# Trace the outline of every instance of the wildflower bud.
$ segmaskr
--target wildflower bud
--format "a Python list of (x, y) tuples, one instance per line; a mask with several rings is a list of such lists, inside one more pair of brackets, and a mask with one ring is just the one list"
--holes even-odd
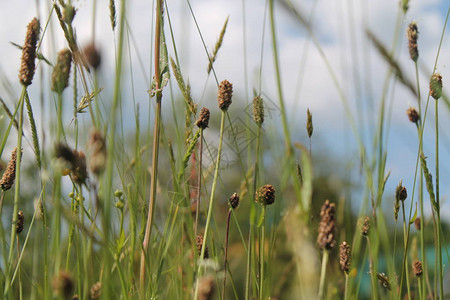
[(439, 74), (435, 73), (431, 76), (430, 83), (430, 94), (434, 99), (438, 100), (442, 95), (442, 89), (443, 85), (442, 80), (442, 76)]
[(423, 273), (422, 267), (422, 263), (418, 260), (417, 260), (413, 262), (413, 271), (416, 277), (420, 277)]
[(260, 126), (264, 121), (264, 108), (263, 99), (260, 97), (258, 96), (253, 99), (253, 119), (258, 126)]
[[(201, 252), (204, 240), (202, 235), (197, 235), (196, 240), (196, 245), (199, 257), (201, 254)], [(205, 246), (204, 259), (210, 258), (209, 257), (209, 252), (208, 247)]]
[(261, 203), (265, 206), (273, 204), (275, 200), (275, 188), (271, 185), (267, 184), (259, 188), (256, 193), (256, 197), (255, 202)]
[(210, 113), (208, 109), (204, 107), (203, 107), (200, 112), (199, 117), (195, 123), (200, 129), (204, 129), (208, 127), (210, 117)]
[(418, 32), (417, 23), (413, 22), (408, 25), (407, 31), (408, 45), (410, 57), (415, 63), (419, 57), (417, 41), (418, 37)]
[(98, 281), (91, 286), (89, 294), (90, 295), (90, 299), (99, 299), (101, 295), (102, 291), (102, 283), (99, 281)]
[(230, 205), (232, 209), (236, 209), (238, 207), (240, 199), (238, 194), (237, 193), (233, 193), (229, 200)]
[(60, 271), (60, 272), (57, 276), (53, 278), (52, 283), (53, 288), (55, 294), (60, 296), (65, 299), (70, 299), (70, 297), (72, 297), (74, 289), (74, 283), (71, 274), (65, 271)]
[(419, 114), (415, 108), (411, 107), (409, 107), (406, 112), (409, 119), (412, 123), (416, 123), (417, 124), (420, 119), (420, 118)]
[(341, 243), (340, 248), (340, 265), (342, 270), (343, 270), (347, 275), (350, 268), (351, 258), (351, 249), (350, 245), (346, 242), (345, 241)]
[(3, 175), (0, 181), (0, 184), (1, 188), (5, 191), (10, 189), (14, 183), (15, 179), (16, 172), (17, 154), (17, 148), (14, 148), (13, 152), (12, 150), (11, 158)]
[(23, 231), (24, 227), (24, 215), (22, 211), (19, 211), (18, 213), (18, 217), (16, 227), (16, 233), (19, 234)]
[(320, 215), (321, 219), (319, 226), (317, 242), (318, 246), (322, 249), (330, 250), (336, 245), (335, 236), (335, 229), (336, 225), (335, 214), (335, 204), (330, 202), (329, 200), (326, 200), (321, 209)]
[(103, 135), (100, 131), (96, 130), (92, 132), (90, 139), (89, 146), (91, 153), (90, 164), (90, 168), (93, 173), (98, 176), (103, 173), (106, 167), (107, 161), (107, 154), (106, 141)]
[(360, 221), (362, 221), (361, 228), (361, 233), (363, 236), (367, 236), (369, 232), (370, 226), (370, 218), (367, 216), (366, 216)]
[(96, 70), (100, 67), (101, 61), (101, 55), (99, 51), (96, 47), (95, 44), (92, 43), (88, 45), (83, 49), (84, 56), (88, 64), (95, 70)]
[(23, 46), (22, 53), (21, 65), (19, 73), (19, 79), (22, 85), (29, 86), (32, 82), (35, 70), (35, 62), (37, 42), (39, 38), (40, 28), (40, 24), (38, 19), (34, 18), (28, 25), (26, 35), (25, 42)]
[(224, 80), (220, 83), (218, 93), (218, 105), (221, 110), (225, 112), (227, 111), (232, 102), (232, 97), (233, 89), (232, 85), (229, 81), (225, 80)]
[(71, 53), (69, 49), (65, 49), (60, 51), (58, 57), (57, 62), (53, 70), (52, 79), (51, 90), (59, 94), (61, 94), (68, 85), (70, 73), (72, 58)]
[(309, 139), (310, 137), (311, 139), (311, 137), (313, 133), (313, 129), (312, 116), (308, 108), (307, 110), (307, 120), (306, 127)]

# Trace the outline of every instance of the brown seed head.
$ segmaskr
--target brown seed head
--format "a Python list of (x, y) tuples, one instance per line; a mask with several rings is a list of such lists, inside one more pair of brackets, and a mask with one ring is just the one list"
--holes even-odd
[(413, 271), (415, 275), (415, 276), (419, 277), (421, 276), (423, 272), (422, 268), (422, 264), (419, 260), (415, 260), (413, 263)]
[(256, 124), (260, 126), (264, 121), (264, 106), (263, 99), (260, 97), (258, 96), (253, 99), (253, 120), (254, 120)]
[(88, 64), (95, 70), (96, 70), (100, 67), (101, 63), (101, 55), (99, 51), (96, 47), (94, 43), (91, 43), (86, 46), (83, 50), (84, 56)]
[(79, 300), (79, 298), (78, 294), (75, 294), (72, 298), (72, 300)]
[(367, 216), (366, 216), (362, 218), (361, 223), (361, 233), (363, 236), (367, 236), (369, 232), (370, 226), (370, 218)]
[(414, 225), (416, 229), (417, 230), (421, 230), (421, 219), (420, 217), (416, 217), (416, 219), (414, 221)]
[(274, 203), (275, 201), (275, 189), (272, 185), (268, 184), (266, 184), (258, 189), (256, 193), (256, 197), (255, 201), (264, 205), (270, 205)]
[(204, 277), (200, 279), (199, 285), (198, 296), (197, 300), (209, 300), (213, 299), (213, 296), (215, 288), (215, 279), (210, 276), (206, 277)]
[(51, 90), (59, 94), (61, 94), (68, 85), (70, 74), (71, 65), (72, 59), (72, 55), (69, 49), (65, 49), (59, 52), (57, 62), (53, 70), (52, 77), (52, 81)]
[(218, 104), (219, 108), (223, 111), (227, 111), (232, 102), (232, 97), (233, 89), (232, 85), (229, 81), (225, 80), (224, 80), (220, 83), (218, 91)]
[(55, 294), (60, 296), (64, 298), (65, 299), (71, 299), (73, 295), (74, 289), (74, 283), (71, 274), (66, 271), (60, 271), (58, 275), (52, 279), (52, 286)]
[(403, 186), (402, 185), (402, 181), (400, 181), (400, 182), (396, 188), (396, 196), (395, 196), (397, 201), (402, 201), (406, 200), (407, 196), (407, 191), (405, 187)]
[(195, 123), (200, 129), (204, 129), (208, 127), (209, 123), (210, 115), (210, 111), (205, 107), (203, 107), (200, 112), (199, 116), (196, 122)]
[[(196, 245), (199, 257), (201, 254), (201, 252), (203, 244), (203, 236), (201, 235), (197, 235), (196, 240)], [(205, 247), (204, 258), (205, 259), (209, 258), (209, 251), (208, 247)]]
[(408, 45), (410, 57), (415, 63), (419, 57), (417, 41), (418, 39), (418, 32), (417, 23), (413, 22), (408, 25), (407, 31)]
[(313, 133), (313, 128), (312, 115), (309, 110), (308, 108), (307, 111), (307, 120), (306, 127), (308, 136), (310, 139)]
[(94, 174), (98, 176), (103, 173), (106, 167), (107, 159), (107, 152), (106, 141), (102, 133), (98, 130), (94, 130), (91, 134), (89, 144), (89, 148), (91, 152), (90, 165), (90, 169)]
[(19, 79), (22, 85), (29, 86), (32, 82), (35, 70), (35, 62), (37, 41), (39, 40), (40, 26), (39, 19), (35, 18), (28, 24), (26, 35), (25, 42), (23, 46), (22, 53), (21, 65), (19, 73)]
[(102, 283), (99, 281), (98, 281), (91, 286), (89, 294), (90, 295), (90, 299), (99, 299), (101, 295), (102, 291)]
[(0, 181), (0, 185), (3, 190), (9, 190), (12, 186), (14, 184), (16, 171), (17, 155), (17, 148), (14, 148), (13, 152), (12, 150), (11, 158), (3, 175), (1, 180)]
[(236, 209), (238, 207), (240, 199), (239, 195), (237, 193), (233, 193), (229, 200), (231, 208), (234, 209)]
[(24, 215), (22, 211), (19, 211), (18, 213), (18, 217), (16, 227), (16, 233), (19, 234), (23, 231), (24, 227)]
[(318, 246), (322, 249), (330, 250), (336, 245), (335, 236), (336, 223), (335, 216), (335, 204), (330, 202), (329, 200), (326, 200), (321, 209), (320, 215), (321, 219), (319, 225), (317, 242)]
[(430, 83), (430, 94), (434, 99), (438, 100), (442, 95), (442, 87), (443, 89), (442, 77), (440, 74), (436, 73), (435, 73), (431, 76)]
[(344, 272), (348, 274), (349, 268), (350, 270), (351, 256), (351, 249), (350, 245), (346, 242), (345, 241), (341, 243), (340, 248), (340, 264), (341, 268)]
[(409, 107), (406, 112), (409, 119), (412, 123), (416, 123), (417, 124), (420, 119), (420, 118), (419, 114), (415, 108), (411, 107)]

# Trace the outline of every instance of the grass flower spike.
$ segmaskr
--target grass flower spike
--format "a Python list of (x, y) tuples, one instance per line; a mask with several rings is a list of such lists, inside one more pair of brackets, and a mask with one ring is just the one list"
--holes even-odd
[(223, 80), (220, 84), (219, 86), (218, 95), (218, 105), (221, 110), (226, 112), (231, 104), (232, 102), (233, 87), (231, 83), (227, 80)]
[(19, 73), (19, 77), (21, 84), (25, 86), (29, 86), (32, 82), (35, 70), (35, 63), (37, 42), (39, 38), (40, 28), (39, 19), (35, 18), (28, 24), (27, 28), (25, 42), (23, 47), (22, 54), (21, 65)]

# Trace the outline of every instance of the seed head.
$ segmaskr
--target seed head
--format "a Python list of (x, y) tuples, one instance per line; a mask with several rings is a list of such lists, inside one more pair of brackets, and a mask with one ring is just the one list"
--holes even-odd
[(322, 249), (330, 250), (336, 245), (335, 236), (335, 229), (336, 225), (335, 214), (335, 204), (330, 202), (329, 200), (326, 200), (321, 209), (320, 215), (321, 219), (319, 226), (317, 242), (318, 246)]
[(199, 117), (195, 123), (199, 128), (204, 130), (204, 129), (208, 127), (209, 124), (210, 114), (209, 110), (205, 107), (203, 107), (200, 112)]
[(51, 90), (59, 94), (61, 94), (68, 85), (70, 73), (72, 58), (71, 53), (69, 49), (65, 49), (60, 51), (58, 57), (57, 62), (53, 70), (52, 77), (52, 81)]
[(73, 180), (80, 185), (85, 184), (88, 175), (87, 174), (86, 158), (84, 152), (80, 151), (73, 150), (73, 151), (75, 158), (75, 163), (72, 165), (71, 174)]
[(430, 83), (430, 94), (434, 99), (438, 100), (442, 95), (442, 89), (443, 85), (442, 81), (442, 77), (440, 74), (436, 73), (435, 73), (431, 76)]
[(218, 91), (218, 104), (219, 108), (223, 111), (227, 111), (232, 102), (232, 97), (233, 89), (232, 85), (229, 81), (225, 80), (224, 80), (220, 83)]
[(275, 189), (272, 185), (266, 184), (258, 189), (256, 193), (256, 197), (255, 202), (258, 202), (266, 206), (269, 205), (273, 204), (275, 201)]
[(17, 148), (14, 148), (13, 152), (12, 150), (11, 158), (3, 175), (1, 181), (0, 179), (0, 184), (1, 188), (5, 191), (10, 189), (14, 183), (15, 179), (16, 170), (17, 156)]
[(407, 191), (405, 187), (403, 186), (402, 185), (402, 181), (400, 181), (400, 182), (396, 188), (396, 200), (398, 201), (402, 201), (406, 200), (407, 196)]
[(102, 291), (102, 283), (99, 281), (98, 281), (91, 286), (89, 294), (90, 295), (90, 299), (99, 299), (101, 295)]
[(369, 232), (370, 226), (370, 218), (367, 216), (366, 216), (362, 218), (361, 223), (361, 233), (363, 236), (367, 236)]
[(234, 209), (236, 209), (238, 207), (240, 199), (238, 194), (237, 193), (233, 193), (229, 200), (231, 208)]
[[(196, 240), (196, 245), (199, 257), (201, 254), (201, 252), (204, 240), (202, 235), (197, 235)], [(205, 247), (204, 258), (205, 259), (209, 258), (209, 251), (208, 247)]]
[(19, 211), (18, 213), (18, 217), (16, 227), (16, 233), (19, 234), (23, 231), (24, 227), (24, 215), (22, 211)]
[(418, 32), (417, 23), (413, 22), (408, 25), (407, 31), (408, 45), (410, 57), (415, 63), (419, 57), (417, 41), (418, 39)]
[(53, 289), (55, 294), (60, 296), (64, 298), (65, 299), (70, 299), (73, 295), (74, 287), (74, 283), (71, 274), (66, 271), (60, 271), (58, 275), (57, 276), (53, 278), (52, 283)]
[(307, 118), (306, 128), (307, 130), (308, 136), (310, 139), (313, 133), (313, 128), (312, 115), (309, 110), (308, 108), (307, 110)]
[(386, 273), (377, 273), (377, 277), (379, 281), (380, 284), (385, 288), (389, 290), (391, 290), (391, 286), (388, 277), (384, 274)]
[(37, 41), (39, 40), (40, 26), (39, 19), (35, 18), (28, 24), (26, 35), (25, 42), (23, 46), (22, 54), (21, 65), (19, 73), (19, 79), (22, 85), (29, 86), (32, 82), (35, 70), (35, 62)]
[(102, 133), (98, 130), (94, 130), (91, 134), (90, 138), (89, 147), (91, 152), (90, 165), (90, 169), (94, 174), (98, 176), (102, 174), (106, 168), (107, 160), (107, 152), (106, 141)]
[(340, 264), (341, 268), (344, 272), (348, 274), (349, 268), (350, 270), (351, 256), (351, 249), (350, 245), (346, 242), (345, 241), (341, 243), (340, 248)]
[(406, 112), (409, 119), (412, 123), (416, 123), (417, 124), (420, 119), (420, 118), (419, 114), (415, 108), (411, 107), (409, 107)]
[(421, 276), (423, 272), (422, 267), (422, 263), (418, 260), (417, 260), (413, 262), (413, 271), (416, 277), (420, 277)]
[(101, 55), (99, 51), (96, 47), (94, 43), (91, 43), (86, 46), (83, 50), (84, 56), (88, 64), (95, 70), (96, 70), (100, 67), (101, 63)]
[(263, 99), (260, 97), (258, 96), (253, 99), (253, 119), (258, 126), (260, 126), (264, 121), (264, 106)]

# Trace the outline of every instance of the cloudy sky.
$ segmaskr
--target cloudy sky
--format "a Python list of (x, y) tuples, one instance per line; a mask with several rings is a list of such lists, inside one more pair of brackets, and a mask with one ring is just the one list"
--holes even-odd
[[(364, 141), (369, 145), (374, 131), (388, 66), (366, 37), (365, 29), (369, 29), (391, 50), (394, 44), (394, 54), (407, 78), (415, 82), (415, 69), (408, 55), (405, 28), (412, 21), (417, 21), (419, 29), (420, 73), (421, 97), (426, 100), (429, 79), (434, 63), (449, 6), (447, 0), (411, 0), (407, 14), (398, 17), (398, 0), (363, 1), (349, 0), (304, 0), (293, 1), (296, 8), (311, 24), (312, 31), (338, 79), (349, 105), (353, 117), (363, 132)], [(294, 16), (275, 1), (277, 38), (284, 94), (291, 128), (295, 141), (306, 143), (304, 128), (307, 107), (313, 112), (316, 144), (323, 151), (349, 161), (356, 152), (354, 138), (340, 98), (323, 58), (311, 39), (311, 35)], [(234, 83), (236, 105), (244, 107), (252, 97), (253, 91), (261, 89), (264, 96), (277, 108), (278, 103), (267, 1), (257, 0), (192, 0), (190, 4), (208, 51), (213, 48), (225, 20), (229, 18), (227, 31), (215, 65), (218, 80), (227, 79)], [(215, 106), (215, 98), (210, 99), (216, 88), (215, 78), (205, 72), (208, 62), (204, 47), (187, 1), (167, 1), (183, 74), (189, 79), (194, 99), (201, 106)], [(388, 189), (392, 190), (402, 177), (406, 186), (411, 188), (417, 150), (416, 128), (408, 121), (404, 111), (411, 105), (417, 107), (417, 99), (398, 82), (390, 81), (386, 102), (392, 113), (387, 116), (390, 125), (389, 132), (387, 169), (392, 171)], [(127, 46), (124, 79), (133, 75), (135, 101), (144, 105), (148, 100), (147, 93), (150, 77), (153, 1), (136, 1), (127, 1)], [(21, 53), (8, 42), (22, 43), (27, 23), (35, 16), (40, 16), (42, 24), (48, 19), (51, 1), (3, 1), (0, 13), (0, 47), (3, 57), (0, 61), (0, 75), (10, 81), (17, 96), (19, 92), (17, 77)], [(95, 38), (102, 50), (104, 59), (101, 83), (107, 89), (112, 86), (115, 51), (114, 33), (111, 29), (108, 6), (110, 1), (100, 0), (96, 3)], [(444, 201), (449, 197), (450, 189), (444, 187), (450, 183), (450, 157), (449, 108), (443, 101), (440, 105), (441, 137), (441, 183)], [(80, 45), (86, 44), (93, 38), (92, 1), (73, 1), (78, 10), (74, 23)], [(66, 46), (55, 18), (53, 16), (41, 50), (53, 62), (58, 50)], [(449, 95), (450, 69), (450, 45), (449, 26), (448, 23), (436, 67), (443, 77), (445, 94)], [(434, 139), (430, 137), (424, 141), (425, 152), (429, 157), (430, 168), (434, 169)], [(433, 137), (434, 99), (431, 103), (426, 135)], [(280, 124), (279, 114), (273, 113), (267, 126)], [(169, 54), (174, 57), (174, 46), (167, 37)], [(132, 85), (126, 81), (124, 94), (130, 95)], [(38, 93), (38, 87), (31, 86), (30, 93)], [(166, 20), (165, 29), (168, 38), (169, 28)], [(6, 97), (3, 87), (0, 96)]]

